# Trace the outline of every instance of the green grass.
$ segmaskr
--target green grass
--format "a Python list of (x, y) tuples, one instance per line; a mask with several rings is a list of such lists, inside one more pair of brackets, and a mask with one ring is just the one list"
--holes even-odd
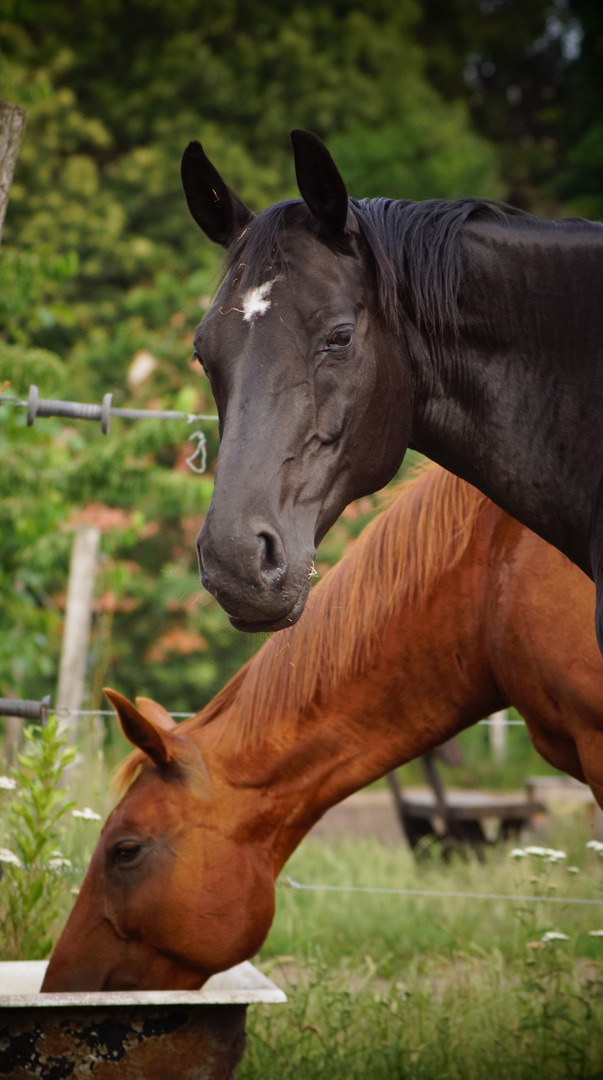
[[(448, 865), (435, 854), (417, 863), (404, 844), (385, 846), (374, 840), (321, 841), (308, 838), (291, 859), (277, 888), (277, 916), (257, 963), (288, 991), (288, 1005), (250, 1007), (248, 1019), (248, 1049), (238, 1074), (239, 1080), (524, 1080), (603, 1080), (603, 937), (590, 937), (590, 931), (603, 929), (603, 907), (459, 897), (298, 890), (285, 883), (288, 876), (301, 883), (460, 893), (603, 898), (603, 859), (585, 846), (589, 837), (585, 807), (546, 818), (546, 832), (531, 838), (531, 842), (564, 850), (568, 857), (554, 866), (534, 856), (513, 861), (509, 847), (489, 850), (485, 864), (456, 855)], [(105, 763), (92, 742), (85, 751), (86, 767), (72, 767), (67, 797), (106, 816), (112, 804)], [(102, 822), (78, 819), (66, 814), (60, 849), (82, 869), (92, 852)], [(61, 915), (54, 928), (57, 936), (73, 901), (71, 893), (82, 877), (80, 868), (64, 873)], [(6, 830), (11, 792), (0, 792), (0, 838)], [(568, 940), (543, 943), (547, 931), (563, 932)]]
[(251, 1009), (248, 1025), (248, 1050), (238, 1075), (240, 1080), (275, 1077), (285, 1080), (393, 1080), (550, 1080), (598, 1076), (603, 1056), (602, 981), (580, 973), (557, 947), (551, 954), (538, 956), (531, 965), (509, 969), (493, 949), (486, 958), (462, 951), (451, 961), (424, 962), (416, 960), (405, 969), (403, 979), (380, 983), (372, 963), (365, 961), (359, 969), (334, 971), (318, 961), (305, 965), (295, 984), (288, 984), (289, 1005)]
[[(457, 741), (463, 760), (461, 765), (450, 767), (438, 761), (438, 769), (445, 784), (455, 787), (501, 790), (523, 789), (527, 775), (564, 775), (547, 763), (534, 748), (525, 725), (508, 727), (504, 762), (498, 763), (494, 760), (490, 746), (490, 731), (487, 725), (473, 725), (459, 734)], [(402, 784), (425, 783), (425, 776), (419, 758), (398, 770)], [(519, 714), (513, 709), (508, 710), (509, 719), (521, 720)], [(378, 785), (384, 785), (386, 781), (379, 781)]]
[[(603, 938), (589, 937), (589, 930), (603, 929), (603, 906), (587, 906), (337, 892), (305, 892), (279, 886), (277, 916), (257, 963), (288, 992), (288, 1005), (249, 1009), (247, 1052), (238, 1079), (353, 1080), (532, 1080), (603, 1077)], [(603, 862), (584, 847), (588, 836), (583, 813), (554, 821), (550, 837), (536, 841), (565, 849), (569, 858), (553, 866), (533, 857), (515, 862), (509, 848), (490, 851), (486, 865), (458, 859), (448, 866), (438, 862), (417, 865), (405, 848), (382, 847), (377, 841), (305, 842), (284, 872), (297, 881), (440, 891), (603, 897)], [(544, 944), (540, 938), (551, 929), (567, 934), (569, 940)], [(567, 865), (579, 866), (579, 874), (568, 873)]]

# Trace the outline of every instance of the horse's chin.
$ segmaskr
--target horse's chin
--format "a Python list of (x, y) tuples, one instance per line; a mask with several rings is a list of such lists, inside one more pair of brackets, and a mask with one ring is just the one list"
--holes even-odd
[(304, 591), (290, 610), (283, 616), (277, 619), (269, 620), (246, 621), (229, 615), (229, 619), (234, 628), (240, 631), (251, 633), (270, 633), (291, 627), (298, 621), (304, 609), (308, 593)]

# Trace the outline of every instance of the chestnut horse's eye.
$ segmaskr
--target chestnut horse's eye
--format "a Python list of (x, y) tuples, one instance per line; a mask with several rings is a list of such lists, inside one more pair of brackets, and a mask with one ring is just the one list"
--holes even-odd
[(353, 328), (348, 326), (344, 326), (336, 329), (331, 333), (327, 339), (327, 349), (342, 349), (346, 348), (352, 343), (353, 337)]
[(113, 862), (119, 864), (129, 863), (135, 860), (142, 850), (142, 844), (133, 840), (125, 840), (117, 843), (112, 850), (111, 855)]

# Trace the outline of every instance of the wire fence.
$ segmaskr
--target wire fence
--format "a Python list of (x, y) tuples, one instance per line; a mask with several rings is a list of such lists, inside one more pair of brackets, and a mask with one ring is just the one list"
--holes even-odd
[[(296, 891), (319, 892), (328, 892), (340, 894), (375, 895), (394, 897), (490, 901), (500, 901), (524, 904), (533, 904), (542, 903), (564, 905), (599, 906), (603, 905), (603, 898), (593, 898), (547, 895), (490, 893), (486, 892), (397, 888), (376, 886), (339, 885), (323, 883), (301, 883), (288, 876), (277, 880), (276, 886)], [(73, 863), (67, 859), (63, 858), (60, 865), (44, 865), (22, 863), (20, 868), (43, 870), (67, 877), (79, 876), (86, 873), (87, 866)]]
[[(7, 404), (27, 410), (27, 425), (32, 426), (37, 418), (58, 417), (99, 421), (103, 434), (109, 434), (112, 417), (126, 419), (184, 420), (189, 424), (198, 421), (216, 422), (220, 418), (213, 414), (191, 414), (175, 411), (119, 408), (112, 405), (112, 393), (105, 394), (101, 405), (97, 404), (40, 398), (37, 386), (32, 384), (29, 388), (27, 401), (13, 395), (0, 394), (0, 405)], [(64, 720), (74, 719), (80, 716), (113, 716), (113, 709), (88, 710), (64, 708), (52, 708), (48, 695), (41, 702), (11, 699), (0, 699), (0, 715), (16, 717), (44, 722), (50, 711)], [(186, 459), (187, 464), (195, 473), (204, 473), (207, 462), (207, 451), (205, 435), (200, 429), (190, 434), (189, 439), (197, 444), (194, 453)], [(485, 718), (478, 723), (488, 726), (502, 727), (525, 726), (523, 720), (499, 715), (495, 718)], [(172, 713), (175, 718), (190, 718), (195, 713)]]
[[(603, 898), (594, 898), (548, 895), (529, 895), (463, 891), (399, 888), (376, 886), (339, 885), (326, 883), (301, 883), (288, 876), (277, 880), (276, 886), (297, 891), (365, 895), (452, 900), (499, 901), (523, 904), (541, 903), (563, 905), (603, 906)], [(41, 702), (0, 699), (0, 715), (7, 715), (6, 708), (10, 707), (23, 718), (41, 718), (33, 716), (37, 708), (43, 713), (53, 712), (62, 718), (109, 716), (115, 715), (113, 709), (52, 709), (49, 698), (44, 698)], [(72, 863), (64, 859), (62, 865), (49, 867), (42, 866), (37, 868), (70, 877), (81, 877), (87, 870), (86, 866)], [(179, 719), (189, 718), (196, 714), (188, 712), (176, 712), (171, 715)], [(507, 724), (525, 726), (522, 720), (507, 719)], [(480, 722), (487, 724), (489, 719)]]
[(591, 898), (563, 897), (547, 895), (521, 895), (490, 893), (390, 888), (374, 886), (363, 886), (320, 884), (306, 884), (300, 883), (289, 877), (277, 881), (278, 886), (304, 891), (386, 895), (414, 897), (424, 897), (454, 899), (471, 899), (493, 901), (497, 900), (515, 902), (596, 905), (603, 905), (603, 898)]
[[(0, 405), (7, 404), (26, 409), (28, 426), (32, 426), (38, 418), (58, 417), (99, 421), (103, 434), (109, 434), (112, 418), (128, 419), (180, 420), (190, 424), (203, 421), (217, 422), (219, 418), (213, 414), (191, 414), (178, 411), (143, 409), (134, 409), (114, 407), (112, 403), (113, 396), (111, 392), (104, 395), (102, 404), (98, 404), (39, 398), (38, 386), (31, 384), (26, 401), (12, 395), (0, 395)], [(189, 434), (189, 440), (197, 444), (194, 453), (186, 459), (186, 463), (193, 472), (201, 474), (205, 472), (207, 461), (207, 446), (204, 432), (199, 429)]]
[[(27, 423), (30, 427), (37, 419), (51, 416), (98, 421), (104, 434), (109, 434), (112, 419), (151, 419), (163, 421), (183, 420), (189, 425), (195, 422), (217, 422), (218, 416), (211, 414), (193, 414), (167, 410), (133, 409), (113, 407), (111, 393), (105, 394), (101, 405), (39, 398), (38, 387), (32, 384), (26, 401), (12, 395), (0, 395), (0, 404), (10, 404), (27, 410)], [(337, 885), (320, 883), (306, 884), (287, 877), (276, 882), (278, 886), (300, 891), (449, 899), (468, 899), (482, 901), (504, 901), (518, 903), (542, 903), (584, 905), (603, 905), (603, 899), (589, 898), (488, 893), (393, 888), (374, 886)], [(110, 717), (115, 715), (114, 709), (87, 709), (53, 708), (49, 694), (39, 701), (19, 699), (0, 699), (0, 715), (45, 722), (50, 712), (65, 720), (81, 717)], [(196, 445), (195, 451), (186, 461), (193, 472), (204, 473), (207, 460), (206, 438), (202, 430), (198, 429), (188, 436)], [(482, 719), (478, 723), (485, 726), (525, 727), (524, 720), (500, 715)], [(71, 864), (67, 859), (63, 865), (52, 867), (53, 872), (71, 876), (84, 874), (87, 867)], [(190, 712), (173, 712), (174, 719), (188, 719), (196, 714)]]
[[(40, 701), (20, 699), (0, 699), (0, 716), (14, 716), (26, 719), (40, 720), (45, 714), (52, 713), (62, 719), (97, 716), (114, 716), (116, 712), (112, 709), (75, 709), (64, 707), (52, 707), (49, 694)], [(517, 719), (510, 717), (501, 717), (495, 720), (488, 718), (478, 721), (478, 725), (499, 725), (525, 727), (525, 722), (521, 719)], [(188, 719), (194, 716), (196, 712), (174, 712), (169, 714), (176, 719)]]

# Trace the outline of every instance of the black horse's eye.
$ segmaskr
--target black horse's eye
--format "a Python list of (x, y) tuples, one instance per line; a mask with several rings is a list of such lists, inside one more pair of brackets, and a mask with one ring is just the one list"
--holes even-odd
[(203, 359), (196, 349), (194, 349), (191, 359), (192, 362), (198, 362), (202, 368), (205, 375), (208, 376), (207, 368)]
[(327, 349), (342, 349), (346, 348), (352, 343), (353, 337), (353, 327), (345, 326), (336, 329), (331, 333), (327, 339)]
[(122, 864), (133, 862), (140, 853), (142, 849), (142, 844), (133, 840), (125, 840), (117, 843), (114, 847), (111, 853), (113, 863)]

